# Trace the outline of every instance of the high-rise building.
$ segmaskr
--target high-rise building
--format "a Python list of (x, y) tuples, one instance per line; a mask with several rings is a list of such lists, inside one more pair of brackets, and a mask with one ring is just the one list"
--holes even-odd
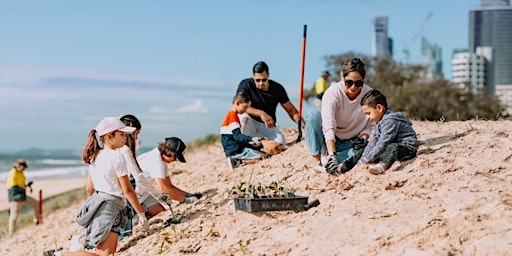
[(486, 89), (487, 74), (490, 69), (489, 62), (490, 64), (492, 49), (489, 47), (477, 47), (476, 53), (472, 53), (466, 50), (454, 50), (452, 61), (452, 81), (461, 87), (469, 89), (476, 93), (477, 91)]
[(384, 57), (391, 58), (393, 54), (393, 49), (392, 45), (393, 45), (392, 39), (388, 35), (388, 14), (379, 14), (375, 16), (374, 23), (374, 35), (372, 45), (372, 55), (375, 57)]
[(430, 43), (426, 38), (422, 37), (421, 47), (422, 63), (426, 68), (426, 73), (424, 77), (426, 80), (441, 79), (443, 78), (442, 67), (442, 50), (440, 46), (436, 44)]
[(489, 47), (491, 50), (488, 66), (486, 69), (486, 79), (485, 84), (487, 95), (496, 95), (496, 89), (505, 86), (512, 86), (512, 8), (510, 5), (510, 0), (481, 0), (481, 6), (470, 9), (469, 14), (469, 53), (476, 54), (478, 47)]

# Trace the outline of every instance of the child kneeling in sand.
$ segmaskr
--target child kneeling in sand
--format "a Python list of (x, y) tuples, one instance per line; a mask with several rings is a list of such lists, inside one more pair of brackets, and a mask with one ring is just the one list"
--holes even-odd
[(396, 161), (408, 160), (416, 156), (419, 145), (415, 131), (412, 127), (412, 123), (400, 112), (395, 112), (388, 108), (386, 97), (379, 90), (371, 90), (363, 96), (360, 103), (363, 112), (369, 119), (375, 123), (369, 141), (360, 158), (356, 155), (338, 166), (338, 172), (344, 173), (351, 169), (355, 164), (359, 165), (373, 163), (377, 163), (369, 167), (369, 172), (376, 175), (383, 174)]
[(118, 150), (125, 144), (126, 134), (135, 132), (135, 128), (127, 126), (115, 117), (106, 117), (99, 122), (95, 129), (90, 131), (82, 155), (83, 161), (89, 165), (89, 174), (95, 191), (84, 203), (76, 217), (76, 222), (83, 227), (83, 244), (90, 249), (95, 248), (95, 253), (85, 251), (71, 252), (63, 252), (52, 250), (43, 252), (43, 256), (99, 255), (104, 256), (110, 255), (116, 252), (118, 237), (121, 229), (125, 224), (127, 219), (126, 215), (127, 211), (126, 200), (128, 200), (135, 210), (139, 219), (139, 225), (135, 228), (145, 235), (149, 234), (149, 226), (141, 205), (129, 180), (125, 159)]
[(261, 146), (261, 142), (262, 138), (249, 136), (242, 133), (240, 120), (238, 114), (244, 114), (251, 105), (250, 99), (242, 92), (238, 92), (233, 98), (233, 105), (231, 110), (227, 114), (220, 130), (221, 138), (221, 142), (228, 161), (228, 166), (231, 171), (242, 164), (253, 164), (263, 159), (266, 154), (248, 146), (257, 147)]
[(161, 193), (169, 195), (172, 199), (181, 203), (193, 203), (197, 201), (202, 197), (202, 193), (188, 193), (173, 184), (170, 178), (170, 172), (168, 169), (168, 164), (175, 161), (185, 163), (186, 161), (183, 154), (186, 147), (185, 143), (180, 139), (176, 137), (170, 137), (158, 144), (158, 146), (152, 150), (142, 154), (136, 159), (142, 171), (142, 175), (148, 180), (153, 180), (155, 185), (156, 186), (146, 186), (142, 183), (137, 184), (139, 192)]

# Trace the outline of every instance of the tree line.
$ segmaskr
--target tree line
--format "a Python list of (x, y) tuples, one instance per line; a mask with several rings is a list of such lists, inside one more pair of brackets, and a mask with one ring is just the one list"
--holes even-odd
[[(345, 60), (354, 57), (360, 58), (365, 63), (367, 72), (365, 79), (365, 83), (385, 94), (387, 98), (389, 107), (396, 111), (405, 112), (411, 119), (432, 121), (437, 120), (448, 121), (478, 119), (496, 120), (500, 118), (507, 117), (497, 97), (486, 95), (484, 90), (473, 92), (468, 85), (461, 87), (443, 79), (436, 79), (428, 81), (422, 78), (427, 69), (420, 65), (400, 64), (388, 58), (373, 58), (363, 54), (358, 54), (351, 52), (342, 54), (336, 55), (328, 55), (323, 57), (327, 68), (331, 74), (330, 81), (340, 81), (340, 75), (341, 67)], [(314, 87), (304, 91), (304, 99), (309, 100), (315, 96)]]

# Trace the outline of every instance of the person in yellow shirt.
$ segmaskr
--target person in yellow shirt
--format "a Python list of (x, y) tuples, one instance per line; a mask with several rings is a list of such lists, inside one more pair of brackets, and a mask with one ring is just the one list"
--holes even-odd
[(24, 173), (24, 171), (28, 166), (24, 159), (19, 159), (14, 166), (14, 167), (8, 174), (7, 179), (8, 199), (10, 206), (9, 227), (9, 234), (12, 234), (15, 230), (15, 228), (20, 209), (23, 205), (27, 205), (33, 208), (35, 218), (34, 223), (38, 224), (39, 216), (38, 205), (38, 201), (31, 197), (26, 195), (26, 188), (29, 187), (31, 191), (30, 184), (31, 186), (32, 182), (26, 183), (26, 179)]
[(324, 71), (321, 77), (317, 79), (317, 81), (315, 83), (315, 90), (316, 94), (315, 101), (315, 105), (317, 108), (317, 109), (321, 110), (322, 100), (323, 95), (327, 89), (328, 87), (328, 80), (330, 76), (330, 75), (329, 71)]

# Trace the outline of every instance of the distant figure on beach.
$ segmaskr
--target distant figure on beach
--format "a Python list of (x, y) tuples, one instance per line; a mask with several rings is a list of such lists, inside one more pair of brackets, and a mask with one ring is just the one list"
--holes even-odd
[(183, 203), (193, 203), (197, 201), (202, 197), (202, 193), (188, 193), (174, 185), (170, 178), (170, 173), (168, 169), (168, 164), (177, 160), (185, 164), (186, 161), (183, 155), (186, 148), (185, 143), (180, 139), (176, 137), (170, 137), (159, 143), (157, 147), (150, 151), (140, 155), (137, 159), (144, 176), (148, 179), (153, 180), (156, 185), (157, 191), (155, 191), (155, 185), (148, 186), (144, 183), (136, 184), (140, 193), (151, 192), (155, 192), (167, 194), (174, 200)]
[(9, 234), (13, 234), (15, 230), (16, 223), (19, 215), (20, 210), (23, 205), (27, 205), (33, 208), (34, 216), (34, 223), (38, 224), (39, 219), (38, 202), (37, 200), (31, 197), (26, 195), (26, 188), (28, 187), (32, 193), (32, 187), (31, 189), (32, 182), (26, 183), (26, 178), (24, 172), (28, 166), (24, 159), (19, 159), (15, 164), (8, 174), (6, 179), (8, 194), (8, 198), (10, 209), (9, 221), (8, 228)]
[(76, 217), (76, 222), (83, 227), (81, 242), (85, 248), (95, 249), (95, 254), (83, 251), (77, 252), (61, 252), (53, 250), (45, 251), (43, 255), (51, 256), (56, 255), (110, 255), (115, 254), (120, 230), (125, 225), (127, 218), (127, 209), (125, 200), (127, 199), (138, 214), (139, 225), (134, 228), (145, 235), (149, 234), (149, 226), (141, 205), (129, 180), (126, 162), (119, 150), (125, 143), (127, 133), (133, 133), (135, 128), (127, 126), (115, 117), (104, 117), (95, 128), (89, 132), (88, 139), (83, 149), (82, 158), (85, 163), (89, 165), (89, 173), (93, 182), (87, 184), (94, 186), (94, 192), (84, 203)]
[[(273, 140), (282, 145), (286, 144), (285, 138), (281, 131), (276, 126), (276, 108), (279, 103), (296, 124), (299, 117), (299, 114), (296, 108), (290, 101), (286, 91), (282, 85), (274, 81), (269, 79), (269, 68), (265, 62), (259, 61), (253, 67), (253, 73), (252, 78), (248, 78), (241, 81), (236, 92), (242, 92), (251, 99), (251, 105), (247, 110), (247, 112), (239, 116), (241, 123), (241, 130), (243, 134)], [(304, 122), (301, 124), (304, 126)]]
[[(305, 141), (313, 158), (315, 171), (333, 173), (337, 172), (338, 164), (346, 160), (354, 154), (351, 141), (359, 141), (364, 144), (370, 136), (372, 124), (365, 116), (360, 107), (360, 101), (364, 94), (373, 88), (365, 85), (364, 80), (366, 72), (364, 63), (358, 58), (352, 58), (345, 61), (341, 68), (341, 81), (330, 86), (323, 95), (321, 112), (314, 108), (305, 115), (306, 126)], [(324, 161), (321, 156), (328, 153)]]
[(382, 174), (396, 161), (408, 160), (416, 156), (419, 145), (416, 134), (411, 123), (402, 112), (395, 112), (388, 108), (386, 97), (379, 90), (372, 90), (364, 95), (360, 103), (363, 112), (370, 120), (376, 124), (373, 128), (371, 136), (368, 144), (361, 155), (355, 155), (350, 159), (340, 165), (338, 171), (345, 172), (349, 170), (356, 164), (362, 164), (376, 163), (369, 167), (369, 172), (375, 175)]
[(243, 134), (240, 129), (241, 125), (238, 115), (244, 114), (251, 105), (251, 102), (247, 96), (242, 92), (237, 92), (233, 98), (231, 110), (227, 114), (223, 122), (220, 130), (221, 138), (221, 143), (228, 161), (228, 166), (231, 171), (242, 164), (253, 164), (263, 159), (266, 154), (256, 149), (261, 146), (261, 142), (262, 138)]
[(316, 80), (314, 87), (316, 95), (315, 100), (315, 105), (318, 110), (321, 110), (322, 100), (324, 94), (328, 87), (329, 87), (328, 82), (330, 75), (329, 71), (325, 70), (327, 71), (323, 71), (321, 77)]

